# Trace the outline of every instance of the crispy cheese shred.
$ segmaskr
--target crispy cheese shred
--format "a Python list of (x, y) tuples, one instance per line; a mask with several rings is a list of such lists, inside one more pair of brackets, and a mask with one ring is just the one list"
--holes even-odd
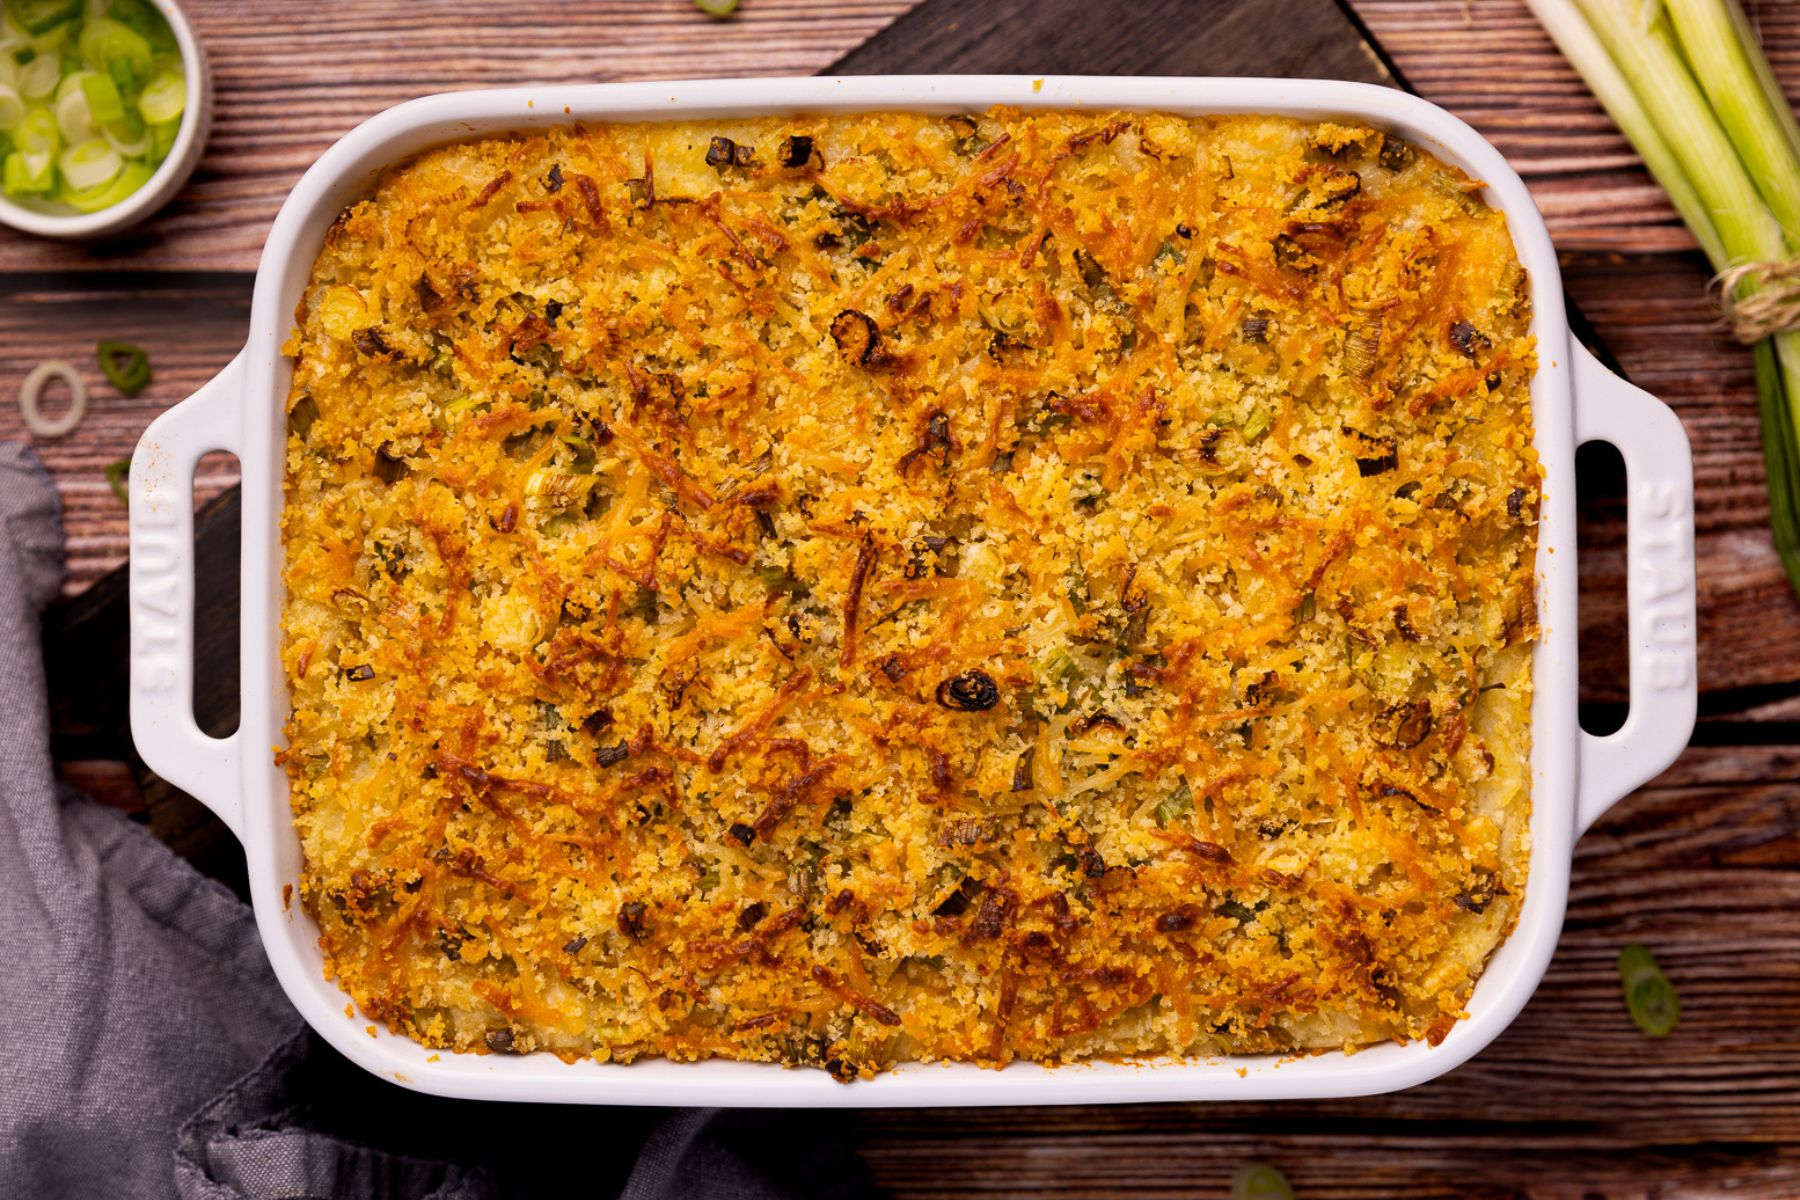
[(905, 1062), (1302, 1052), (1445, 1036), (1519, 909), (1526, 879), (1538, 464), (1532, 448), (1530, 290), (1500, 215), (1463, 174), (1375, 129), (1289, 119), (999, 110), (949, 117), (893, 113), (563, 128), (439, 148), (390, 171), (332, 227), (297, 315), (286, 465), (284, 663), (292, 704), (283, 763), (306, 861), (300, 891), (334, 978), (369, 1018), (436, 1048), (608, 1059), (725, 1057), (818, 1067), (849, 1080)]

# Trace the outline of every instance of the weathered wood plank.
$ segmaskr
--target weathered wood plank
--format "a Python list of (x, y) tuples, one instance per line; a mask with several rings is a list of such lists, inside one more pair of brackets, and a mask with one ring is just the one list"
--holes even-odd
[(85, 269), (214, 271), (254, 269), (272, 216), (302, 172), (332, 141), (385, 107), (429, 93), (483, 87), (640, 79), (809, 74), (837, 58), (911, 6), (909, 0), (755, 0), (728, 22), (708, 18), (685, 0), (615, 0), (566, 4), (558, 0), (438, 0), (428, 5), (349, 0), (297, 5), (287, 0), (189, 0), (184, 4), (210, 56), (218, 92), (214, 133), (194, 180), (165, 212), (121, 238), (81, 250), (0, 229), (0, 272)]

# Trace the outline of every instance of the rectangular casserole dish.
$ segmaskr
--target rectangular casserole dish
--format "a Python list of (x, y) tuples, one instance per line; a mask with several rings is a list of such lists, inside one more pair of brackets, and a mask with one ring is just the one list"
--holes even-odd
[[(153, 423), (133, 460), (131, 481), (132, 727), (150, 767), (209, 804), (245, 843), (257, 921), (276, 973), (303, 1016), (342, 1052), (371, 1071), (427, 1092), (478, 1098), (597, 1103), (834, 1106), (1054, 1103), (1321, 1097), (1392, 1091), (1444, 1073), (1494, 1039), (1522, 1007), (1546, 969), (1563, 918), (1573, 839), (1612, 803), (1664, 768), (1687, 742), (1695, 712), (1691, 465), (1681, 423), (1658, 401), (1611, 375), (1569, 337), (1553, 247), (1523, 184), (1481, 137), (1436, 106), (1388, 89), (1327, 81), (985, 77), (907, 77), (636, 84), (476, 92), (422, 99), (379, 114), (332, 147), (298, 184), (274, 224), (258, 274), (247, 347), (215, 380)], [(1187, 115), (1249, 112), (1351, 120), (1396, 133), (1487, 184), (1486, 201), (1506, 215), (1520, 262), (1530, 274), (1539, 364), (1532, 386), (1537, 448), (1545, 473), (1537, 562), (1542, 633), (1534, 658), (1531, 867), (1518, 927), (1494, 955), (1460, 1022), (1441, 1044), (1383, 1045), (1354, 1054), (1046, 1066), (911, 1065), (846, 1087), (822, 1073), (730, 1061), (565, 1064), (554, 1057), (439, 1054), (346, 1012), (345, 995), (323, 976), (316, 927), (283, 899), (302, 871), (283, 775), (272, 759), (288, 709), (279, 661), (280, 520), (289, 364), (279, 351), (326, 231), (345, 205), (365, 194), (382, 168), (443, 142), (577, 121), (630, 121), (889, 109), (942, 113), (977, 111), (993, 106), (1155, 111)], [(1577, 726), (1573, 448), (1587, 439), (1617, 444), (1628, 465), (1631, 711), (1625, 727), (1605, 739), (1583, 734)], [(239, 455), (244, 476), (241, 721), (231, 739), (209, 739), (192, 721), (192, 472), (199, 455), (219, 448)]]

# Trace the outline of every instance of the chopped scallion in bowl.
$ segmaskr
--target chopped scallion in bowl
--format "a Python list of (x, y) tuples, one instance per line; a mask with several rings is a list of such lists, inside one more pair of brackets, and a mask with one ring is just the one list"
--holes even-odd
[(32, 232), (79, 237), (112, 231), (145, 215), (177, 189), (197, 158), (204, 119), (205, 67), (190, 30), (172, 0), (3, 0), (0, 4), (0, 220)]

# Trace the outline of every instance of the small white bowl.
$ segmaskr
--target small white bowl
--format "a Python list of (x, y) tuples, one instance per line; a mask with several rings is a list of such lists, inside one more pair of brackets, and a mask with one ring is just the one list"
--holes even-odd
[(0, 195), (0, 223), (39, 236), (67, 239), (93, 239), (123, 230), (147, 218), (175, 195), (193, 172), (201, 156), (211, 125), (213, 93), (207, 59), (187, 17), (173, 0), (149, 0), (168, 22), (178, 45), (189, 92), (176, 139), (167, 157), (143, 186), (120, 202), (92, 213), (76, 213), (49, 202), (41, 206)]

